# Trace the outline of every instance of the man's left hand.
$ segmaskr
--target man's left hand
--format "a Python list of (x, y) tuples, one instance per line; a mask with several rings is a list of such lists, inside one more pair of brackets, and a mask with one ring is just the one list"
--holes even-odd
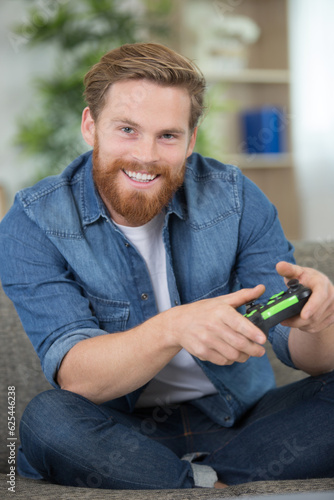
[(301, 312), (299, 316), (293, 318), (285, 321), (281, 324), (312, 333), (319, 333), (334, 324), (334, 287), (328, 277), (315, 269), (295, 265), (282, 261), (277, 264), (276, 268), (278, 273), (285, 278), (286, 283), (291, 279), (297, 278), (300, 283), (312, 290), (312, 294)]

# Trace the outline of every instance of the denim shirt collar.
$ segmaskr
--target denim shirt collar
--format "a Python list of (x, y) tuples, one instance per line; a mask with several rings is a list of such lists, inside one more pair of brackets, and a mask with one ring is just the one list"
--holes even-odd
[(87, 158), (85, 165), (84, 172), (82, 183), (82, 191), (83, 195), (81, 200), (82, 204), (83, 224), (87, 225), (91, 224), (95, 222), (101, 217), (106, 217), (106, 208), (96, 188), (93, 179), (92, 166), (92, 151), (90, 151), (83, 156)]

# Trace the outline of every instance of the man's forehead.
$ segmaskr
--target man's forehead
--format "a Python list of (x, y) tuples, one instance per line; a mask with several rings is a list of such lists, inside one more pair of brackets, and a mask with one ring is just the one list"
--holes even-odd
[(125, 102), (132, 104), (140, 104), (140, 103), (150, 99), (152, 92), (158, 92), (165, 96), (170, 95), (178, 95), (180, 98), (190, 102), (190, 97), (188, 92), (183, 86), (169, 85), (165, 85), (146, 79), (128, 79), (115, 82), (108, 89), (105, 96), (110, 100), (115, 97), (119, 98), (121, 95)]
[[(112, 121), (132, 122), (136, 124), (136, 116), (137, 110), (139, 115), (146, 114), (157, 119), (161, 118), (170, 119), (170, 123), (166, 123), (166, 129), (184, 129), (183, 120), (188, 124), (187, 115), (190, 114), (191, 102), (187, 90), (181, 87), (171, 86), (163, 86), (148, 80), (125, 80), (116, 82), (107, 90), (105, 104), (102, 113), (107, 118), (106, 113)], [(158, 107), (160, 112), (164, 115), (159, 117)], [(175, 119), (180, 123), (176, 124)]]

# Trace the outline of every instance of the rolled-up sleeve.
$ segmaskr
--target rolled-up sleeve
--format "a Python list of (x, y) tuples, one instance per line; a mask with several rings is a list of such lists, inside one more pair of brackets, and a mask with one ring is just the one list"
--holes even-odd
[(66, 261), (57, 249), (38, 226), (29, 219), (18, 203), (15, 204), (0, 224), (0, 276), (4, 291), (13, 302), (22, 323), (23, 327), (40, 359), (41, 365), (47, 379), (53, 386), (57, 387), (56, 376), (63, 357), (76, 343), (87, 338), (108, 333), (99, 327), (99, 322), (92, 312), (89, 300), (72, 274)]

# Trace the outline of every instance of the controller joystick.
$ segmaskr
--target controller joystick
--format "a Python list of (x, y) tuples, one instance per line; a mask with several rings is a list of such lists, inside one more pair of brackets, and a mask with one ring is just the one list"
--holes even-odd
[(299, 281), (296, 279), (292, 279), (288, 281), (287, 285), (289, 288), (289, 290), (296, 291), (294, 290), (298, 290), (299, 285)]

